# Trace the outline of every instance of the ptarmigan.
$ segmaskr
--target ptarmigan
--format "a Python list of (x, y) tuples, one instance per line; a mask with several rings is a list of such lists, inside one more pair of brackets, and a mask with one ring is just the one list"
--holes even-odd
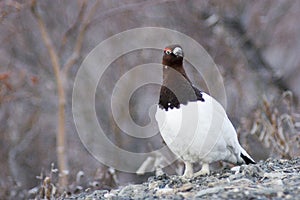
[[(239, 144), (236, 132), (223, 107), (212, 97), (193, 86), (183, 67), (183, 60), (184, 54), (180, 45), (170, 45), (165, 48), (162, 62), (163, 66), (163, 84), (160, 91), (159, 103), (156, 112), (155, 117), (158, 123), (160, 132), (164, 140), (172, 152), (178, 156), (184, 161), (185, 165), (184, 177), (189, 178), (196, 176), (209, 174), (209, 164), (213, 162), (223, 160), (235, 164), (254, 164), (255, 162)], [(194, 174), (192, 164), (198, 162), (202, 163), (202, 169), (198, 172)]]

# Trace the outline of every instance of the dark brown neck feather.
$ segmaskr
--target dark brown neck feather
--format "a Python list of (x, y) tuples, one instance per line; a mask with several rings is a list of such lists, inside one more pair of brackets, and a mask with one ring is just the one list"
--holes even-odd
[(183, 67), (182, 62), (171, 63), (167, 63), (163, 60), (164, 69), (163, 70), (163, 84), (161, 88), (160, 95), (159, 104), (160, 108), (167, 110), (170, 108), (179, 108), (181, 103), (185, 105), (189, 102), (194, 101), (204, 101), (201, 93), (198, 89), (193, 86), (185, 71)]
[(191, 83), (191, 82), (186, 73), (182, 65), (183, 64), (178, 64), (180, 65), (174, 65), (171, 67), (168, 65), (163, 65), (165, 66), (163, 70), (163, 79), (164, 83), (170, 81), (171, 78), (172, 80), (172, 77), (169, 77), (172, 69), (173, 73), (175, 73), (175, 72), (174, 69), (175, 70), (181, 74), (185, 79), (186, 80)]

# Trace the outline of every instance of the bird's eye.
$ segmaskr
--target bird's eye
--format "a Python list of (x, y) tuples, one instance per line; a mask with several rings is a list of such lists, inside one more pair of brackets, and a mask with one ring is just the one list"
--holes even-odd
[(168, 55), (169, 55), (173, 52), (172, 51), (168, 49), (169, 50), (165, 50), (165, 54)]

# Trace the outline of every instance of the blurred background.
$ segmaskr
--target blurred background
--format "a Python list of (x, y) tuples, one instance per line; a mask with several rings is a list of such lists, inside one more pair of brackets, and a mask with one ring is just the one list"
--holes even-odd
[[(88, 188), (107, 189), (130, 183), (142, 182), (154, 173), (148, 173), (141, 176), (117, 171), (101, 164), (84, 148), (76, 131), (72, 115), (72, 89), (77, 70), (88, 53), (102, 41), (116, 34), (129, 29), (149, 26), (169, 28), (184, 33), (199, 42), (211, 56), (217, 65), (223, 77), (227, 96), (227, 112), (237, 130), (240, 142), (257, 161), (270, 157), (285, 158), (300, 156), (299, 144), (300, 118), (299, 106), (300, 88), (300, 26), (298, 20), (300, 16), (300, 1), (291, 0), (283, 1), (266, 0), (262, 1), (247, 1), (231, 0), (227, 1), (189, 0), (136, 0), (62, 1), (58, 0), (28, 1), (2, 0), (0, 4), (0, 162), (0, 199), (8, 198), (25, 197), (36, 192), (46, 176), (50, 176), (53, 183), (73, 193)], [(114, 85), (124, 73), (137, 65), (153, 62), (161, 63), (162, 51), (154, 50), (142, 50), (132, 52), (117, 59), (106, 71), (99, 83), (96, 96), (96, 109), (99, 122), (103, 125), (109, 139), (121, 148), (136, 152), (147, 152), (162, 146), (162, 140), (159, 135), (143, 140), (127, 136), (115, 123), (110, 110), (110, 98)], [(129, 106), (131, 116), (137, 124), (142, 125), (149, 123), (148, 109), (158, 101), (159, 85), (145, 85), (137, 90), (132, 96)], [(187, 72), (195, 84), (204, 91), (208, 92), (200, 75), (195, 73), (195, 68), (187, 66)], [(167, 171), (174, 174), (179, 163), (175, 163)]]

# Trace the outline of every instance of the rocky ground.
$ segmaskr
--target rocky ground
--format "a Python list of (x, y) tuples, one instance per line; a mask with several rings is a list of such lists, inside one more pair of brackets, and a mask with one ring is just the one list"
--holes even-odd
[(187, 180), (175, 175), (169, 176), (165, 174), (157, 177), (150, 177), (147, 182), (140, 184), (128, 185), (111, 191), (103, 190), (93, 191), (62, 199), (75, 200), (118, 199), (300, 199), (300, 158), (296, 158), (291, 160), (275, 159), (270, 159), (260, 162), (255, 165), (244, 165), (240, 167), (235, 167), (231, 169), (225, 169), (218, 172), (214, 172), (209, 176), (203, 176)]

